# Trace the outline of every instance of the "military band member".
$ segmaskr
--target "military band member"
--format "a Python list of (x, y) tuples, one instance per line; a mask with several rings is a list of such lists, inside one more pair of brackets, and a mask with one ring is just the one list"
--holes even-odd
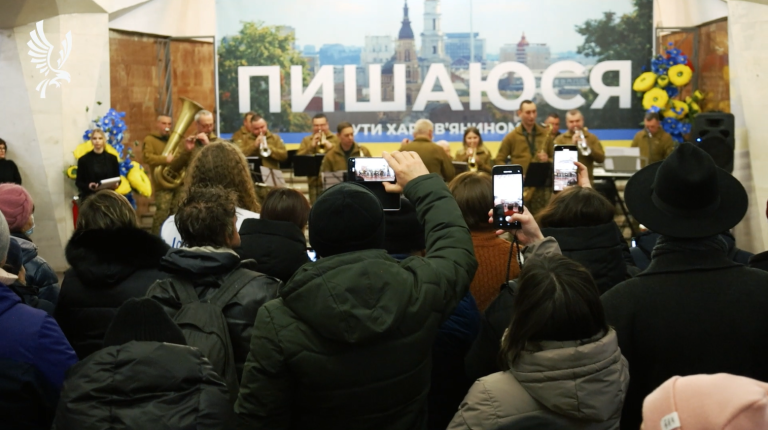
[(544, 123), (544, 127), (551, 126), (550, 133), (553, 139), (561, 134), (560, 129), (560, 117), (557, 113), (553, 112), (548, 115)]
[(429, 119), (420, 119), (414, 124), (413, 141), (401, 145), (400, 151), (408, 151), (417, 152), (430, 173), (438, 173), (446, 182), (450, 182), (455, 176), (455, 169), (452, 163), (452, 158), (445, 152), (444, 148), (438, 145), (433, 142), (434, 130), (434, 125)]
[(366, 148), (357, 144), (354, 140), (354, 128), (352, 124), (348, 122), (341, 122), (337, 127), (339, 144), (334, 146), (325, 156), (321, 166), (321, 172), (333, 172), (342, 170), (346, 171), (348, 167), (347, 159), (352, 158), (372, 157), (370, 151)]
[[(330, 131), (327, 118), (324, 114), (320, 113), (313, 117), (312, 122), (312, 134), (302, 139), (296, 155), (311, 155), (330, 152), (333, 148), (339, 144), (339, 140), (337, 136)], [(318, 190), (322, 189), (322, 182), (319, 176), (308, 177), (308, 186), (310, 198), (310, 203), (313, 205), (318, 196)]]
[(589, 155), (582, 154), (587, 149), (579, 148), (579, 152), (578, 161), (586, 166), (588, 171), (590, 182), (594, 183), (593, 172), (595, 162), (602, 163), (605, 159), (605, 152), (599, 140), (595, 135), (588, 132), (584, 126), (584, 119), (582, 114), (579, 110), (575, 109), (570, 111), (566, 114), (566, 124), (568, 131), (555, 139), (555, 145), (572, 145), (581, 146), (582, 132), (588, 149)]
[[(525, 100), (521, 103), (517, 114), (522, 122), (516, 128), (504, 137), (497, 155), (494, 161), (496, 165), (507, 164), (507, 156), (511, 157), (510, 164), (517, 164), (522, 166), (524, 176), (531, 163), (540, 163), (551, 162), (554, 155), (553, 139), (546, 129), (537, 123), (537, 108), (535, 103), (529, 100)], [(525, 191), (524, 206), (534, 215), (548, 204), (552, 192), (551, 187), (527, 187)]]
[[(174, 154), (162, 155), (171, 132), (172, 126), (172, 120), (170, 116), (166, 115), (158, 115), (156, 123), (156, 130), (144, 138), (142, 149), (144, 163), (149, 166), (149, 177), (153, 178), (153, 172), (155, 167), (169, 165), (174, 158)], [(151, 233), (159, 236), (161, 225), (170, 214), (170, 207), (173, 196), (173, 191), (162, 189), (155, 184), (153, 179), (153, 191), (156, 210), (154, 215)]]
[(256, 113), (250, 111), (245, 114), (242, 127), (236, 131), (233, 135), (231, 141), (233, 142), (237, 142), (247, 138), (251, 133), (251, 121), (252, 117), (256, 115)]
[[(252, 140), (248, 139), (239, 144), (240, 148), (246, 157), (251, 156), (259, 156), (261, 159), (262, 166), (272, 169), (280, 169), (279, 163), (288, 159), (287, 151), (283, 142), (279, 135), (271, 133), (268, 129), (268, 125), (265, 119), (257, 115), (252, 117), (252, 129), (251, 133), (256, 137)], [(268, 150), (269, 155), (264, 157), (262, 153)]]
[[(455, 161), (466, 162), (469, 164), (469, 160), (474, 156), (474, 160), (477, 170), (491, 174), (492, 173), (493, 159), (489, 150), (484, 146), (481, 134), (477, 127), (468, 127), (465, 131), (463, 139), (463, 147), (458, 150), (454, 158)], [(472, 170), (471, 166), (468, 167)]]
[(661, 126), (661, 120), (658, 113), (648, 112), (645, 116), (644, 120), (645, 124), (645, 128), (637, 133), (634, 137), (631, 146), (640, 148), (641, 167), (648, 165), (663, 160), (671, 154), (675, 147), (674, 141), (669, 133), (663, 130)]

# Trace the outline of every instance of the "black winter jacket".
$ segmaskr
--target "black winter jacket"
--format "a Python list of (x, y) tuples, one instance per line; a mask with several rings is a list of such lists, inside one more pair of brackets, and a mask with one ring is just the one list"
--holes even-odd
[(404, 194), (415, 206), (420, 220), (425, 224), (427, 249), (425, 257), (411, 257), (399, 263), (383, 250), (371, 249), (334, 255), (302, 266), (280, 292), (280, 298), (267, 303), (258, 314), (236, 408), (239, 428), (282, 430), (287, 429), (424, 430), (427, 424), (427, 397), (430, 384), (431, 350), (440, 325), (448, 318), (467, 291), (477, 267), (471, 237), (458, 207), (443, 180), (436, 173), (415, 178), (406, 185)]
[(621, 429), (638, 429), (642, 420), (642, 407), (644, 398), (665, 381), (675, 375), (685, 376), (696, 374), (729, 373), (768, 382), (768, 319), (765, 315), (768, 304), (768, 273), (746, 267), (732, 261), (724, 250), (714, 251), (709, 249), (700, 251), (676, 251), (658, 255), (656, 250), (649, 267), (639, 275), (614, 287), (601, 297), (608, 323), (615, 328), (622, 354), (628, 359), (631, 381), (623, 409)]
[(300, 267), (309, 262), (305, 236), (295, 224), (288, 222), (257, 219), (245, 219), (242, 224), (239, 231), (241, 246), (235, 250), (242, 259), (252, 259), (256, 261), (255, 270), (259, 272), (279, 279), (286, 283)]
[[(239, 256), (232, 250), (204, 247), (171, 249), (162, 260), (161, 267), (167, 274), (182, 278), (193, 284), (200, 299), (211, 296), (221, 285), (224, 278), (238, 267), (253, 270), (253, 262), (248, 260), (241, 264)], [(260, 276), (252, 280), (242, 288), (228, 305), (224, 307), (223, 313), (227, 323), (232, 344), (235, 364), (237, 368), (238, 380), (242, 377), (244, 363), (250, 349), (250, 342), (257, 313), (264, 304), (277, 297), (278, 288), (282, 284), (278, 279), (267, 276)], [(172, 287), (157, 284), (148, 291), (147, 295), (160, 303), (172, 319), (181, 308), (180, 294)]]
[(18, 237), (12, 237), (21, 246), (22, 252), (22, 260), (26, 274), (25, 277), (26, 285), (37, 288), (39, 298), (49, 301), (54, 305), (57, 303), (59, 294), (59, 282), (58, 277), (55, 272), (46, 261), (38, 255), (37, 246), (31, 241)]
[(138, 429), (210, 430), (226, 429), (233, 413), (225, 383), (214, 371), (210, 364), (197, 349), (186, 346), (155, 342), (134, 342), (104, 348), (71, 368), (65, 381), (59, 402), (53, 428), (57, 430)]
[(601, 294), (623, 281), (630, 278), (630, 266), (625, 259), (625, 249), (628, 255), (628, 246), (615, 222), (611, 222), (602, 225), (586, 227), (558, 228), (541, 228), (542, 234), (546, 237), (553, 237), (557, 240), (563, 255), (583, 265), (592, 275)]
[(75, 231), (65, 250), (67, 260), (71, 266), (65, 273), (58, 305), (55, 311), (55, 317), (67, 338), (81, 360), (102, 347), (103, 338), (119, 307), (129, 298), (143, 297), (154, 282), (168, 276), (159, 270), (160, 261), (169, 248), (161, 239), (137, 228), (128, 229)]

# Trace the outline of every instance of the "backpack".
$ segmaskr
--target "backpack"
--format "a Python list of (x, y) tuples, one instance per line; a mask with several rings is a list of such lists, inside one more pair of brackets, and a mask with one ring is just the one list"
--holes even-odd
[(222, 310), (243, 287), (255, 278), (266, 275), (241, 268), (238, 268), (225, 277), (217, 291), (207, 298), (202, 300), (198, 297), (193, 284), (186, 280), (178, 278), (171, 278), (159, 281), (159, 283), (168, 283), (178, 293), (182, 306), (172, 319), (183, 332), (189, 346), (199, 349), (210, 362), (213, 368), (224, 380), (229, 390), (230, 400), (234, 403), (239, 391), (239, 383), (235, 366), (233, 348), (226, 320), (223, 314)]

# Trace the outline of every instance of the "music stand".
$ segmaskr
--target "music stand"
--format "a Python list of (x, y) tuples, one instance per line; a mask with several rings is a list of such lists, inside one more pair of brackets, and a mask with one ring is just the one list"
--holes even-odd
[(279, 164), (280, 169), (291, 169), (293, 166), (293, 160), (296, 155), (297, 151), (298, 150), (288, 150), (287, 153), (287, 157), (285, 161), (280, 161)]
[(347, 170), (339, 170), (341, 171), (325, 172), (320, 173), (322, 174), (323, 191), (324, 191), (333, 186), (343, 182), (347, 181)]
[[(303, 177), (316, 177), (320, 176), (320, 169), (324, 158), (324, 154), (312, 154), (308, 155), (294, 155), (293, 160), (294, 176)], [(324, 188), (322, 184), (314, 185), (316, 195), (320, 195)]]
[(260, 170), (263, 184), (269, 187), (278, 188), (285, 187), (285, 181), (281, 170), (269, 168), (261, 165)]
[(254, 156), (250, 156), (246, 158), (251, 175), (252, 180), (256, 183), (263, 183), (263, 178), (261, 172), (262, 162), (260, 157)]
[(457, 175), (469, 171), (468, 163), (466, 162), (462, 162), (454, 161), (452, 163), (454, 167), (456, 176)]
[(524, 178), (524, 187), (552, 187), (553, 164), (550, 162), (545, 162), (543, 163), (530, 163)]

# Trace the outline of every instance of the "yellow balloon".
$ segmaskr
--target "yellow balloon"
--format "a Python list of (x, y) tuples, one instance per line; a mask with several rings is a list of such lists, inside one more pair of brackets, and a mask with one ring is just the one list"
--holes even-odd
[[(77, 146), (73, 153), (76, 159), (78, 159), (87, 153), (93, 150), (93, 143), (89, 140)], [(120, 155), (109, 143), (105, 143), (105, 151), (115, 156), (120, 160)]]
[(133, 160), (130, 165), (132, 166), (127, 175), (131, 187), (143, 196), (148, 197), (152, 195), (152, 187), (148, 176), (140, 164)]
[(125, 176), (120, 176), (121, 180), (120, 184), (116, 190), (115, 190), (118, 194), (125, 195), (129, 194), (131, 191), (131, 187), (129, 182)]
[(638, 77), (635, 81), (633, 85), (633, 90), (637, 92), (644, 92), (648, 91), (653, 88), (656, 83), (657, 77), (656, 73), (650, 72), (645, 72)]

